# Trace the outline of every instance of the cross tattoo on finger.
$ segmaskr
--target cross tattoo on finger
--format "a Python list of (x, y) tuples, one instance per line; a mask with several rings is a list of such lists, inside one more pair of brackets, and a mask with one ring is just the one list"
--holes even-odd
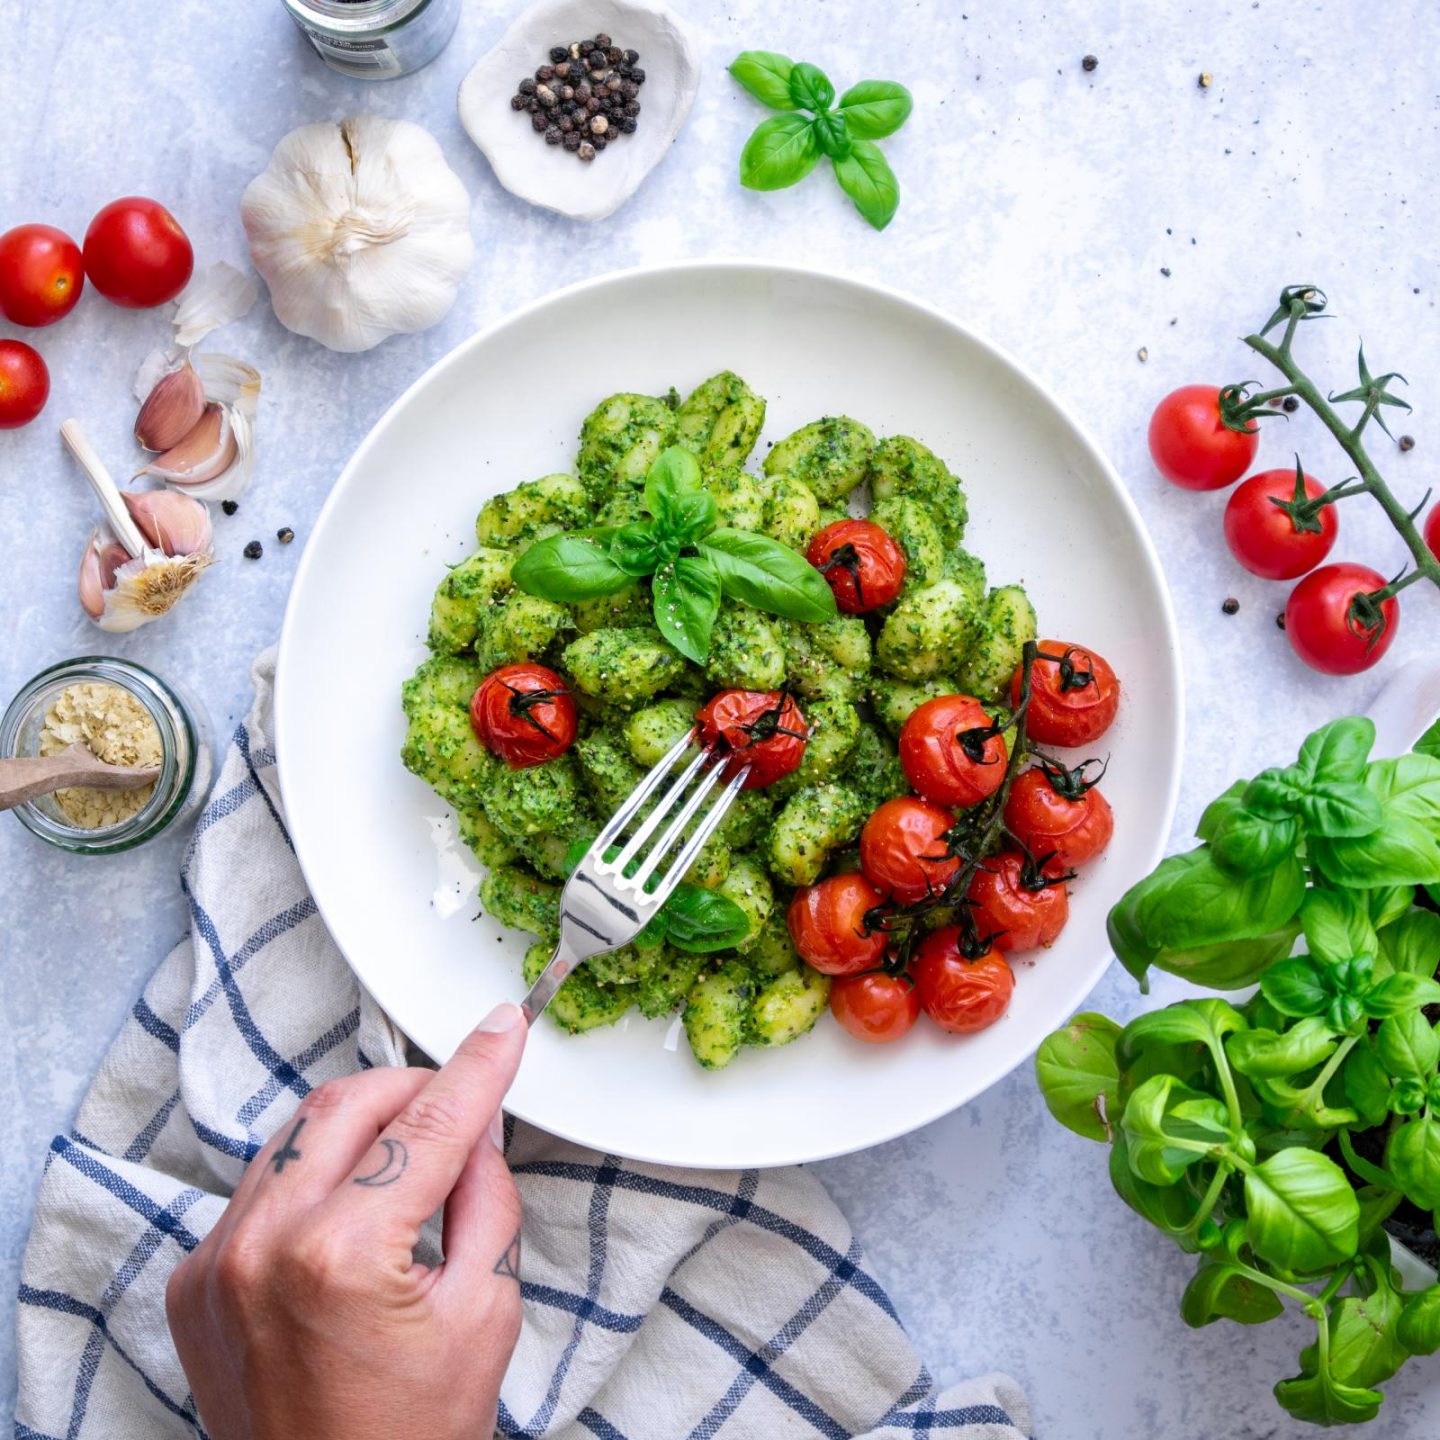
[(295, 1141), (306, 1122), (306, 1117), (300, 1117), (295, 1123), (289, 1135), (272, 1157), (271, 1162), (274, 1173), (280, 1174), (288, 1161), (298, 1161), (301, 1157), (301, 1152), (295, 1148)]

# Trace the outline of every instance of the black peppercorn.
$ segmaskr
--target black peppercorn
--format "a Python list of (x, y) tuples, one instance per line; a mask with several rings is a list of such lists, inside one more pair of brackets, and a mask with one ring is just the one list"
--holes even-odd
[(513, 110), (520, 111), (526, 108), (527, 101), (524, 95), (517, 94), (511, 97), (510, 103)]
[(1082, 60), (1082, 69), (1087, 72), (1093, 72), (1099, 65), (1098, 57), (1092, 54), (1086, 54)]
[(541, 65), (535, 72), (535, 79), (539, 82), (547, 82), (553, 79), (555, 75), (555, 68), (551, 65)]
[(545, 130), (544, 134), (544, 138), (547, 144), (552, 145), (559, 145), (563, 137), (558, 125), (552, 125)]
[(569, 54), (568, 50), (563, 45), (550, 48), (549, 57), (552, 63), (558, 64), (566, 60)]
[(567, 133), (573, 131), (574, 127), (574, 122), (568, 115), (563, 117), (557, 122), (559, 130), (563, 133)]
[(632, 119), (640, 114), (641, 107), (638, 101), (630, 100), (623, 107), (623, 115)]
[(1240, 605), (1238, 600), (1233, 597), (1228, 597), (1223, 602), (1221, 608), (1223, 613), (1227, 615), (1234, 615), (1239, 611)]
[(572, 73), (571, 62), (566, 60), (556, 64), (554, 68), (555, 78), (560, 79), (567, 79), (572, 78)]
[(580, 160), (587, 162), (594, 160), (596, 152), (595, 146), (590, 141), (584, 141), (578, 147), (577, 153)]
[(593, 93), (592, 87), (588, 81), (583, 80), (574, 87), (575, 99), (583, 103), (591, 98)]
[(1286, 616), (1284, 610), (1276, 614), (1276, 624), (1279, 629), (1286, 630)]
[(594, 36), (594, 45), (599, 49), (604, 50), (609, 48), (612, 44), (610, 36), (601, 31)]
[(643, 84), (646, 77), (644, 69), (636, 67), (632, 67), (630, 78), (637, 84)]
[(291, 527), (285, 526), (276, 531), (276, 539), (282, 544), (288, 544), (292, 542), (294, 538), (294, 532)]
[(617, 121), (617, 127), (621, 132), (629, 134), (635, 133), (638, 125), (637, 119), (632, 116), (625, 116)]
[(549, 127), (549, 119), (544, 113), (534, 113), (531, 118), (532, 127), (538, 133), (543, 133)]
[(638, 96), (639, 88), (633, 81), (627, 81), (622, 84), (621, 91), (622, 96), (627, 100), (633, 100)]
[(627, 65), (632, 66), (640, 59), (639, 52), (632, 49), (626, 49), (623, 58)]
[(609, 64), (614, 65), (620, 63), (623, 57), (623, 53), (619, 48), (612, 46), (606, 47), (605, 58)]
[(597, 152), (602, 151), (606, 148), (608, 142), (605, 136), (597, 134), (592, 136), (591, 143)]
[(535, 94), (537, 87), (536, 81), (532, 78), (526, 77), (519, 82), (518, 89), (520, 94), (528, 96)]
[(601, 115), (597, 115), (592, 118), (589, 123), (589, 127), (592, 133), (596, 135), (604, 135), (608, 130), (609, 126), (609, 122), (605, 116)]
[(536, 97), (544, 108), (550, 108), (558, 104), (559, 98), (555, 92), (547, 86), (542, 85), (537, 88)]
[(252, 540), (246, 544), (243, 550), (243, 554), (245, 558), (253, 560), (259, 559), (263, 553), (263, 548), (261, 544), (258, 540)]
[(572, 131), (564, 136), (562, 143), (565, 149), (572, 153), (578, 151), (582, 142), (582, 138), (580, 132), (572, 129)]
[(1401, 451), (1408, 451), (1414, 448), (1415, 444), (1414, 438), (1407, 434), (1401, 436), (1398, 441), (1398, 446)]
[(598, 113), (601, 107), (601, 101), (593, 96), (586, 101), (584, 107), (587, 113), (592, 114)]
[(1299, 401), (1297, 397), (1293, 396), (1288, 396), (1283, 399), (1282, 406), (1283, 410), (1289, 413), (1293, 413), (1299, 409)]
[(539, 101), (533, 96), (527, 98), (525, 108), (531, 115), (538, 113), (541, 108)]
[(612, 75), (606, 82), (606, 89), (612, 93), (618, 93), (624, 83), (618, 76)]
[(221, 509), (226, 516), (231, 516), (238, 512), (239, 507), (238, 502), (232, 499), (226, 499), (221, 502)]

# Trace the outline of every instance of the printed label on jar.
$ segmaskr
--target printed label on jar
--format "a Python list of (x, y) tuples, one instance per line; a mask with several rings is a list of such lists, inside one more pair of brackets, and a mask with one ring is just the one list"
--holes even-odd
[(317, 51), (326, 59), (345, 69), (386, 72), (399, 72), (402, 67), (391, 46), (383, 39), (349, 40), (323, 35), (308, 29), (307, 34)]

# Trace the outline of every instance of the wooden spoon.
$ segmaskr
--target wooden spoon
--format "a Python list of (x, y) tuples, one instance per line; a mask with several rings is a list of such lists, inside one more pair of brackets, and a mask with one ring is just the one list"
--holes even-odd
[(52, 756), (0, 759), (0, 810), (10, 809), (45, 794), (69, 787), (82, 787), (120, 791), (140, 788), (155, 781), (160, 773), (159, 767), (115, 766), (101, 761), (83, 744), (78, 742)]

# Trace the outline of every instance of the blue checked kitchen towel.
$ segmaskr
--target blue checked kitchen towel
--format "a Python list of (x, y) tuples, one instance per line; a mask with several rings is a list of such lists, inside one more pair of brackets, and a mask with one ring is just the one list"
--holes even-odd
[[(167, 1333), (162, 1302), (168, 1273), (213, 1225), (248, 1161), (314, 1085), (363, 1067), (406, 1063), (406, 1040), (356, 982), (315, 911), (284, 827), (269, 735), (272, 659), (256, 663), (256, 708), (235, 736), (181, 874), (193, 931), (160, 967), (104, 1062), (71, 1132), (54, 1140), (24, 1263), (19, 1299), (17, 1440), (202, 1436), (206, 1433)], [(514, 1124), (507, 1147), (524, 1202), (524, 1328), (501, 1395), (500, 1426), (506, 1436), (660, 1440), (682, 1437), (964, 1437), (968, 1440), (1022, 1440), (1031, 1433), (1027, 1403), (1017, 1383), (999, 1374), (938, 1391), (847, 1224), (817, 1180), (798, 1169), (733, 1172), (677, 1171), (590, 1152)]]

